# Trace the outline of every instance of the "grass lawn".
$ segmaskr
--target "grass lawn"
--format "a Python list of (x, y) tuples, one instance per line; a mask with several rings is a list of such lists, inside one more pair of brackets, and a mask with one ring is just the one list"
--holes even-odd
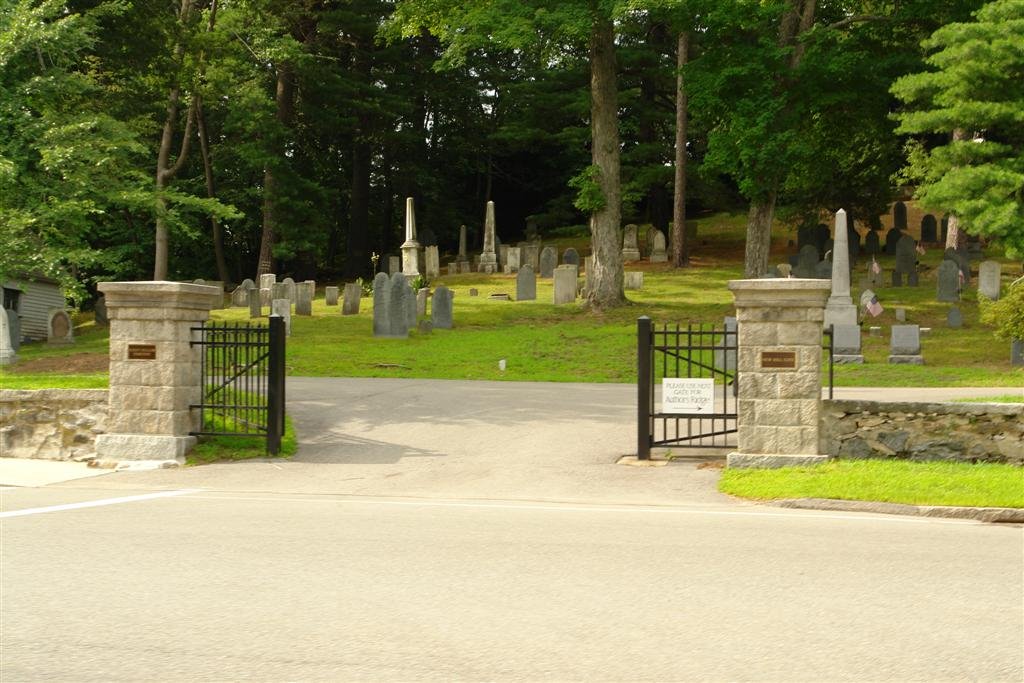
[[(266, 439), (257, 437), (204, 436), (199, 438), (199, 443), (187, 454), (187, 465), (207, 464), (215, 462), (270, 457), (266, 450)], [(276, 457), (286, 458), (294, 455), (297, 448), (297, 441), (291, 418), (285, 416), (285, 431), (282, 437), (280, 454)]]
[(874, 501), (910, 504), (1023, 508), (1024, 504), (1024, 469), (1009, 464), (977, 464), (934, 462), (922, 463), (892, 460), (871, 460), (849, 461), (835, 460), (819, 466), (786, 468), (768, 470), (726, 469), (718, 485), (722, 492), (741, 497), (762, 500), (794, 498), (819, 498)]
[[(603, 314), (592, 314), (575, 305), (553, 306), (551, 280), (538, 279), (537, 301), (521, 302), (489, 300), (488, 295), (497, 291), (515, 295), (514, 275), (443, 275), (431, 285), (445, 284), (455, 291), (455, 328), (421, 335), (414, 331), (406, 341), (372, 338), (372, 299), (364, 298), (359, 316), (340, 316), (340, 307), (326, 307), (320, 290), (311, 317), (293, 317), (287, 353), (288, 373), (295, 376), (384, 377), (532, 381), (635, 382), (636, 345), (635, 336), (636, 317), (648, 314), (656, 323), (717, 322), (733, 312), (732, 297), (726, 286), (729, 280), (741, 277), (745, 216), (721, 214), (700, 220), (692, 268), (676, 271), (663, 264), (630, 264), (626, 269), (645, 271), (644, 290), (627, 292), (631, 305)], [(935, 302), (935, 273), (942, 251), (932, 248), (922, 259), (921, 287), (883, 288), (877, 292), (886, 311), (864, 324), (882, 326), (882, 337), (864, 336), (864, 366), (835, 366), (836, 386), (967, 386), (1024, 387), (1024, 370), (1009, 366), (1009, 344), (995, 339), (991, 329), (978, 323), (978, 308), (972, 289), (961, 304), (964, 329), (946, 329), (945, 318), (949, 305)], [(0, 372), (0, 388), (105, 387), (105, 375), (85, 362), (86, 356), (101, 360), (106, 351), (106, 330), (79, 315), (76, 345), (70, 348), (33, 344), (22, 346), (20, 363)], [(932, 329), (923, 339), (924, 366), (888, 366), (888, 327), (895, 323), (895, 307), (906, 307), (908, 321)], [(771, 262), (785, 262), (791, 232), (778, 228)], [(215, 320), (248, 322), (248, 309), (228, 309), (212, 313)], [(555, 239), (561, 249), (571, 246), (587, 253), (586, 237)], [(867, 263), (862, 259), (853, 278), (855, 299), (859, 296), (858, 281), (866, 276)], [(883, 267), (891, 267), (893, 257), (879, 258)], [(1009, 281), (1012, 266), (1006, 262), (1003, 276)], [(499, 371), (498, 360), (506, 360), (507, 370)], [(479, 296), (469, 297), (470, 287), (479, 290)]]

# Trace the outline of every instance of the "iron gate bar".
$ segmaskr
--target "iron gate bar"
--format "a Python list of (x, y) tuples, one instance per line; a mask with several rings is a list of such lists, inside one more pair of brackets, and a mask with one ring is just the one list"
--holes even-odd
[[(271, 316), (267, 326), (209, 323), (191, 329), (200, 337), (190, 343), (202, 348), (200, 375), (202, 391), (201, 403), (189, 406), (199, 410), (200, 429), (190, 434), (208, 436), (254, 436), (265, 438), (268, 452), (274, 455), (279, 453), (284, 424), (284, 356), (285, 332), (283, 320), (278, 316)], [(220, 429), (207, 427), (209, 418), (220, 418)]]

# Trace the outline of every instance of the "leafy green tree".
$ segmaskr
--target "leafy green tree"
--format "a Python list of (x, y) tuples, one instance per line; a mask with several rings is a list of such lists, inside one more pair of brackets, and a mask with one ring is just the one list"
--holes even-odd
[(942, 144), (930, 145), (928, 137), (912, 142), (908, 175), (920, 183), (915, 194), (923, 206), (936, 211), (947, 211), (957, 216), (967, 232), (999, 240), (1011, 258), (1024, 258), (1024, 49), (1024, 0), (994, 0), (978, 10), (973, 21), (951, 23), (937, 30), (923, 45), (932, 52), (926, 60), (932, 70), (903, 77), (892, 86), (893, 93), (906, 103), (907, 109), (899, 114), (899, 132), (923, 136), (953, 136)]

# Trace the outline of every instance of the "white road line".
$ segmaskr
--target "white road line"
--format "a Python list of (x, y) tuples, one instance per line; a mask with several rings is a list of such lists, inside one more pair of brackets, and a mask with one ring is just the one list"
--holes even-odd
[(901, 516), (897, 515), (830, 512), (810, 510), (798, 512), (775, 512), (763, 510), (734, 510), (692, 509), (677, 507), (638, 507), (565, 504), (567, 505), (472, 502), (454, 501), (410, 501), (345, 498), (314, 498), (233, 496), (229, 494), (221, 496), (206, 495), (194, 496), (190, 500), (281, 502), (296, 502), (330, 504), (357, 504), (390, 506), (488, 509), (533, 511), (657, 513), (664, 514), (767, 517), (772, 518), (831, 519), (839, 520), (920, 524), (978, 524), (976, 520), (945, 518)]
[(183, 490), (163, 491), (154, 493), (88, 501), (83, 502), (17, 510), (0, 513), (0, 518), (7, 518), (51, 512), (63, 511), (110, 505), (184, 495), (198, 492), (202, 489), (185, 489)]

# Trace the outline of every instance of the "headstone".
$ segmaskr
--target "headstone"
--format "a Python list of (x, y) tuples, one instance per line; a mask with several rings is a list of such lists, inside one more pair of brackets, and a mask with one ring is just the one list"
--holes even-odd
[(388, 273), (386, 274), (392, 275), (401, 272), (401, 260), (398, 256), (392, 255), (388, 255)]
[(624, 274), (624, 289), (629, 290), (642, 290), (644, 279), (644, 271), (626, 271)]
[[(399, 309), (396, 303), (400, 292), (403, 305), (405, 330), (407, 335), (409, 330), (416, 328), (417, 318), (417, 308), (416, 293), (412, 288), (411, 283), (411, 279), (403, 275), (401, 283), (392, 286), (392, 308), (390, 309), (392, 314)], [(392, 321), (393, 330), (400, 324), (399, 320), (393, 316)]]
[(971, 271), (970, 256), (968, 250), (964, 249), (955, 249), (947, 248), (944, 253), (944, 259), (953, 260), (958, 266), (963, 278), (963, 282), (965, 286), (970, 283), (971, 277)]
[(832, 339), (833, 353), (832, 361), (837, 364), (863, 364), (864, 360), (861, 350), (861, 331), (859, 326), (855, 324), (840, 324), (834, 326)]
[[(390, 318), (388, 312), (391, 296), (391, 280), (386, 273), (376, 273), (373, 284), (373, 337), (387, 337), (391, 336)], [(345, 295), (349, 293), (349, 284), (346, 284)], [(346, 295), (345, 304), (349, 303)], [(343, 316), (346, 309), (343, 307)]]
[(493, 300), (508, 301), (510, 300), (509, 294), (505, 292), (492, 292), (488, 297), (489, 300)]
[(406, 197), (405, 226), (405, 240), (401, 246), (401, 272), (407, 276), (410, 280), (420, 275), (419, 260), (419, 254), (420, 244), (417, 238), (414, 202), (412, 197)]
[(776, 267), (777, 272), (779, 273), (779, 277), (788, 278), (791, 276), (793, 266), (787, 262), (783, 264), (778, 264)]
[(578, 273), (578, 266), (568, 262), (566, 264), (556, 267), (554, 271), (554, 282), (553, 303), (557, 305), (571, 303), (575, 302), (576, 298)]
[(937, 270), (937, 300), (941, 302), (954, 302), (959, 301), (959, 297), (960, 285), (959, 287), (960, 274), (959, 267), (954, 261), (946, 259), (939, 266)]
[(296, 300), (296, 289), (294, 280), (290, 277), (286, 277), (280, 284), (283, 286), (283, 290), (285, 292), (285, 296), (280, 298), (287, 298), (294, 304)]
[(425, 250), (425, 274), (428, 279), (433, 279), (440, 276), (440, 266), (439, 251), (437, 245), (427, 246)]
[(892, 228), (886, 233), (885, 240), (885, 245), (884, 249), (886, 254), (891, 255), (895, 255), (898, 243), (903, 234), (901, 231), (896, 228)]
[(591, 290), (591, 279), (594, 272), (594, 256), (588, 256), (584, 258), (585, 267), (584, 272), (584, 297)]
[(458, 265), (455, 261), (447, 265), (447, 276), (453, 276), (458, 274)]
[(999, 299), (1000, 295), (1001, 265), (999, 262), (992, 260), (986, 260), (981, 263), (979, 267), (979, 278), (978, 291), (980, 295), (994, 301)]
[(251, 279), (246, 279), (237, 287), (233, 291), (231, 295), (231, 305), (234, 307), (244, 307), (248, 305), (249, 298), (248, 291), (255, 288), (255, 284)]
[(493, 201), (487, 202), (485, 218), (483, 248), (481, 255), (480, 266), (480, 272), (491, 273), (497, 272), (498, 267), (496, 251), (496, 239), (495, 206)]
[(425, 316), (426, 314), (427, 303), (430, 291), (429, 288), (420, 288), (416, 293), (416, 317), (419, 318)]
[(861, 252), (861, 237), (851, 222), (848, 224), (847, 231), (848, 264), (852, 270)]
[[(342, 298), (342, 315), (357, 315), (359, 312), (362, 290), (359, 283), (355, 282), (351, 283), (345, 283)], [(375, 277), (375, 288), (377, 281)], [(377, 275), (385, 275), (381, 273)], [(376, 293), (375, 295), (375, 303), (376, 301)]]
[(815, 278), (817, 274), (817, 265), (819, 261), (819, 255), (816, 247), (812, 245), (806, 245), (800, 249), (797, 265), (792, 270), (793, 276), (797, 278)]
[(468, 292), (469, 296), (471, 297), (475, 297), (479, 295), (479, 291), (475, 288), (470, 288)]
[(716, 369), (723, 372), (735, 372), (737, 365), (737, 318), (733, 316), (725, 316), (723, 326), (725, 333), (722, 338), (714, 344), (713, 363)]
[(453, 329), (453, 292), (444, 286), (437, 287), (431, 300), (431, 318), (434, 328), (441, 329)]
[(652, 247), (650, 257), (650, 262), (667, 262), (668, 258), (667, 254), (665, 236), (660, 230), (655, 230), (652, 240)]
[(830, 279), (832, 274), (832, 263), (826, 259), (816, 264), (814, 277), (818, 279)]
[(271, 315), (278, 315), (283, 319), (285, 326), (286, 336), (290, 336), (291, 326), (291, 309), (292, 303), (290, 299), (284, 298), (273, 299), (271, 303)]
[(879, 253), (880, 249), (879, 239), (877, 231), (869, 230), (865, 236), (864, 241), (864, 253), (868, 255), (876, 255)]
[(282, 299), (286, 299), (291, 303), (292, 297), (288, 295), (293, 291), (294, 285), (289, 286), (287, 282), (282, 282), (278, 283), (274, 283), (271, 288), (270, 293), (271, 301)]
[(938, 238), (937, 222), (935, 216), (931, 214), (925, 214), (921, 220), (921, 243), (935, 243)]
[(541, 251), (539, 264), (540, 276), (544, 278), (552, 278), (554, 269), (557, 265), (558, 257), (557, 251), (554, 247), (548, 246)]
[(46, 343), (51, 344), (75, 344), (75, 327), (71, 321), (71, 317), (65, 309), (61, 308), (50, 308), (46, 317)]
[(312, 316), (312, 305), (314, 285), (308, 282), (295, 284), (296, 297), (295, 302), (295, 314), (303, 316)]
[(947, 327), (954, 329), (962, 328), (963, 324), (963, 317), (959, 308), (953, 305), (947, 313)]
[(968, 254), (970, 258), (980, 258), (983, 254), (983, 247), (979, 237), (975, 235), (967, 235), (966, 245)]
[(539, 261), (540, 257), (540, 245), (537, 243), (528, 243), (524, 246), (521, 246), (520, 265), (530, 265), (533, 269), (535, 273), (539, 270), (540, 265)]
[(905, 204), (901, 201), (896, 201), (893, 206), (893, 224), (894, 228), (901, 231), (907, 229), (907, 209)]
[(508, 254), (510, 249), (511, 249), (511, 245), (500, 245), (496, 250), (497, 260), (498, 266), (504, 266), (508, 264), (509, 260)]
[(921, 355), (920, 330), (918, 325), (895, 325), (891, 327), (890, 354), (887, 361), (891, 364), (910, 364), (923, 365), (923, 359)]
[(97, 298), (94, 305), (94, 319), (96, 324), (103, 325), (109, 325), (109, 319), (106, 305), (105, 296), (101, 294)]
[(624, 234), (622, 252), (622, 261), (636, 261), (640, 259), (640, 253), (637, 241), (637, 235), (638, 227), (634, 224), (629, 224), (624, 227)]
[(261, 306), (269, 307), (271, 305), (272, 297), (272, 290), (269, 288), (265, 289), (259, 289), (260, 296), (260, 300)]
[(263, 301), (261, 290), (253, 288), (247, 291), (248, 297), (249, 315), (250, 319), (257, 319), (262, 317)]
[(824, 323), (826, 327), (830, 325), (843, 326), (857, 326), (857, 306), (853, 304), (850, 289), (850, 274), (849, 251), (846, 241), (848, 237), (847, 220), (847, 213), (841, 209), (836, 212), (835, 223), (836, 243), (833, 252), (833, 260), (831, 266), (831, 293), (826, 305)]
[(902, 323), (906, 321), (906, 309), (902, 307), (896, 307), (895, 310), (895, 317), (897, 321)]
[(881, 330), (882, 330), (881, 326), (869, 326), (869, 336), (874, 337), (881, 337)]
[(0, 308), (0, 366), (4, 366), (16, 363), (18, 359), (15, 346), (12, 341), (14, 338), (11, 322), (12, 317), (18, 316), (15, 311), (8, 309)]
[(330, 306), (334, 306), (338, 305), (340, 288), (336, 286), (325, 286), (325, 305)]
[(580, 258), (578, 253), (575, 249), (570, 247), (571, 248), (566, 249), (562, 257), (562, 261), (564, 265), (573, 265), (578, 267), (580, 263)]
[(276, 283), (276, 274), (272, 273), (268, 273), (259, 276), (259, 289), (270, 289), (273, 284)]
[(505, 267), (505, 273), (516, 273), (520, 269), (521, 249), (520, 247), (511, 247), (507, 249), (507, 259)]
[(468, 261), (467, 240), (467, 229), (465, 225), (460, 225), (459, 234), (459, 242), (457, 258), (457, 262)]
[(517, 274), (516, 283), (516, 301), (536, 300), (536, 276), (533, 267), (529, 264), (524, 264), (520, 268)]
[(902, 286), (904, 277), (908, 286), (918, 286), (916, 243), (910, 235), (904, 234), (897, 244), (895, 266), (893, 274), (893, 286)]
[(471, 267), (471, 263), (468, 261), (460, 261), (458, 264), (460, 274), (467, 274), (472, 272)]
[(653, 225), (649, 225), (646, 230), (644, 236), (644, 253), (649, 259), (654, 247), (654, 236), (658, 229)]
[(217, 289), (219, 294), (214, 300), (213, 307), (215, 309), (221, 309), (225, 308), (224, 302), (225, 298), (224, 294), (225, 292), (224, 281), (205, 281), (205, 286), (211, 286)]
[(428, 334), (432, 333), (433, 329), (433, 324), (431, 320), (422, 319), (418, 321), (417, 326), (417, 332), (420, 334)]

